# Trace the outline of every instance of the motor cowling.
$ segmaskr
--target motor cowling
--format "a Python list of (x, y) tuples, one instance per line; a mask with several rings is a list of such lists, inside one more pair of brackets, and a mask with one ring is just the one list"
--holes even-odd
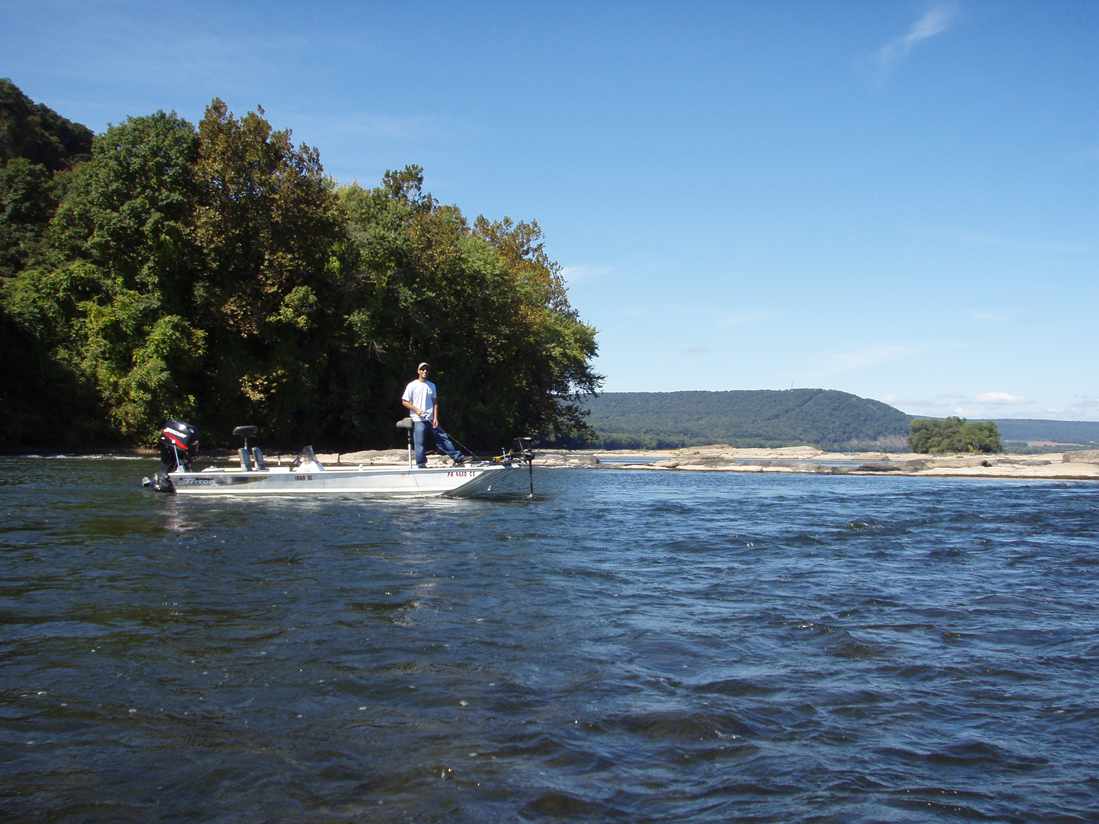
[(199, 445), (199, 438), (197, 428), (185, 422), (172, 420), (166, 423), (162, 429), (159, 441), (160, 457), (164, 472), (171, 472), (181, 468), (185, 471), (190, 471), (192, 463), (198, 453)]

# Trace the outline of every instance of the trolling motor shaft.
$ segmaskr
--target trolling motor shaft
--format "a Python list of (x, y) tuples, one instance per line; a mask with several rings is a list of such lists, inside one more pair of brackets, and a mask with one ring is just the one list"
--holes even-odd
[(511, 451), (507, 453), (505, 462), (509, 465), (517, 460), (525, 462), (528, 468), (529, 486), (529, 498), (533, 499), (534, 495), (533, 468), (533, 463), (535, 454), (532, 448), (533, 442), (533, 438), (529, 437), (516, 437), (514, 441), (514, 445)]

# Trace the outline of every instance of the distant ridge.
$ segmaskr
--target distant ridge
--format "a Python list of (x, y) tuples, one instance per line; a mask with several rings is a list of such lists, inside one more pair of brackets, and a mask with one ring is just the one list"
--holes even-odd
[(1024, 442), (1045, 441), (1054, 443), (1075, 444), (1092, 444), (1099, 443), (1099, 422), (1046, 420), (1038, 419), (998, 419), (993, 421), (1000, 430), (1002, 441)]
[(806, 444), (837, 450), (875, 449), (899, 451), (906, 448), (910, 416), (884, 403), (833, 390), (807, 388), (784, 390), (687, 391), (662, 393), (605, 393), (585, 403), (590, 413), (589, 422), (597, 434), (596, 445), (605, 448), (667, 448), (722, 442), (742, 447), (769, 447)]
[[(742, 447), (772, 447), (809, 444), (836, 451), (872, 450), (906, 451), (911, 419), (931, 416), (910, 415), (884, 403), (835, 390), (815, 389), (755, 390), (604, 393), (584, 404), (590, 412), (589, 422), (596, 433), (595, 446), (610, 449), (669, 448), (723, 442)], [(991, 419), (999, 428), (1003, 442), (1045, 442), (1069, 445), (1092, 445), (1099, 442), (1099, 422), (1008, 419)]]

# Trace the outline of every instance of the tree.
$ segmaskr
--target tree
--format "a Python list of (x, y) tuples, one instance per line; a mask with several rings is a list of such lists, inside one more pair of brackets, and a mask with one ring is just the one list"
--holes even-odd
[(102, 434), (139, 440), (150, 437), (165, 417), (194, 414), (196, 397), (187, 388), (189, 371), (195, 369), (204, 350), (204, 334), (189, 324), (191, 279), (198, 258), (188, 230), (196, 199), (192, 173), (196, 144), (193, 126), (175, 115), (161, 112), (113, 127), (95, 140), (91, 158), (74, 172), (63, 201), (49, 225), (40, 259), (10, 282), (6, 301), (17, 322), (47, 347), (54, 362), (86, 390), (94, 388)]
[(17, 86), (8, 79), (0, 77), (0, 164), (15, 158), (23, 158), (52, 172), (67, 168), (87, 157), (91, 149), (93, 134), (87, 127), (64, 118), (44, 105), (35, 103), (25, 96)]
[(56, 207), (51, 174), (46, 167), (23, 158), (13, 158), (0, 166), (0, 278), (12, 276), (22, 269), (36, 249), (44, 228), (48, 223)]
[(458, 208), (441, 204), (423, 191), (422, 168), (411, 166), (387, 173), (381, 186), (370, 190), (354, 185), (339, 192), (349, 218), (347, 268), (349, 285), (342, 366), (349, 378), (347, 408), (373, 411), (356, 413), (354, 427), (369, 439), (391, 438), (397, 399), (417, 360), (429, 358), (444, 389), (442, 406), (447, 427), (474, 443), (495, 445), (503, 436), (531, 432), (548, 438), (584, 425), (575, 399), (596, 390), (601, 379), (589, 369), (596, 348), (595, 330), (580, 321), (569, 303), (557, 265), (547, 257), (537, 223), (490, 222), (480, 217), (471, 228)]
[[(578, 399), (595, 391), (601, 379), (590, 369), (596, 334), (570, 306), (559, 268), (546, 254), (538, 224), (478, 219), (472, 228), (457, 207), (441, 204), (423, 190), (423, 170), (415, 166), (387, 173), (378, 188), (334, 188), (314, 148), (293, 145), (289, 130), (274, 130), (261, 109), (238, 118), (215, 98), (197, 128), (177, 115), (163, 112), (129, 119), (94, 139), (89, 160), (50, 179), (46, 166), (25, 158), (10, 159), (0, 172), (0, 266), (9, 277), (1, 282), (0, 340), (33, 355), (32, 379), (4, 392), (13, 433), (26, 442), (52, 430), (35, 424), (35, 407), (53, 404), (79, 421), (83, 435), (150, 441), (166, 417), (193, 418), (211, 442), (226, 442), (234, 424), (255, 422), (280, 443), (307, 437), (356, 446), (391, 444), (401, 388), (418, 359), (431, 358), (444, 385), (446, 424), (473, 443), (498, 443), (500, 436), (531, 432), (553, 436), (585, 426)], [(4, 145), (31, 145), (21, 133)]]
[(290, 131), (274, 131), (261, 109), (237, 119), (221, 100), (214, 99), (198, 127), (199, 146), (195, 172), (201, 195), (194, 222), (194, 235), (204, 258), (195, 290), (196, 317), (209, 334), (208, 384), (201, 394), (204, 408), (217, 421), (259, 420), (285, 437), (313, 432), (320, 426), (320, 379), (327, 367), (327, 308), (335, 302), (340, 272), (332, 251), (343, 235), (344, 217), (331, 182), (324, 175), (317, 150), (307, 146), (293, 147)]
[(24, 267), (36, 252), (43, 232), (59, 202), (65, 171), (88, 156), (92, 142), (92, 132), (85, 127), (64, 118), (44, 105), (36, 104), (24, 95), (10, 80), (0, 78), (0, 279), (13, 276)]
[(998, 429), (993, 422), (970, 422), (958, 417), (949, 417), (942, 420), (917, 419), (912, 421), (909, 441), (913, 452), (922, 453), (990, 453), (1003, 451)]

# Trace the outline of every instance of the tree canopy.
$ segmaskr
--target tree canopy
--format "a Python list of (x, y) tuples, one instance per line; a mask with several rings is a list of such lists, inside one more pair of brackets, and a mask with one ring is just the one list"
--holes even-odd
[(41, 165), (52, 172), (59, 171), (86, 157), (90, 151), (93, 134), (86, 126), (67, 120), (43, 104), (35, 104), (9, 79), (0, 77), (0, 162), (6, 162), (14, 158), (23, 158), (34, 164)]
[(317, 149), (293, 143), (291, 131), (272, 128), (261, 108), (238, 117), (215, 98), (196, 127), (172, 112), (133, 117), (95, 137), (86, 160), (72, 168), (45, 166), (28, 157), (32, 117), (9, 117), (0, 185), (0, 342), (27, 353), (19, 381), (4, 386), (6, 444), (63, 444), (88, 438), (147, 444), (167, 417), (198, 423), (207, 442), (226, 442), (234, 425), (256, 422), (270, 442), (290, 444), (308, 440), (347, 448), (392, 444), (401, 391), (420, 359), (433, 361), (446, 426), (472, 445), (492, 446), (519, 433), (555, 438), (585, 431), (580, 400), (601, 384), (590, 363), (596, 352), (595, 329), (579, 320), (536, 221), (466, 219), (456, 206), (441, 204), (424, 190), (423, 169), (414, 165), (387, 173), (378, 187), (336, 186), (324, 173)]
[(949, 417), (941, 420), (919, 419), (913, 420), (911, 424), (910, 445), (913, 452), (922, 453), (992, 453), (999, 452), (1003, 450), (999, 430), (994, 422), (970, 422), (958, 417)]

